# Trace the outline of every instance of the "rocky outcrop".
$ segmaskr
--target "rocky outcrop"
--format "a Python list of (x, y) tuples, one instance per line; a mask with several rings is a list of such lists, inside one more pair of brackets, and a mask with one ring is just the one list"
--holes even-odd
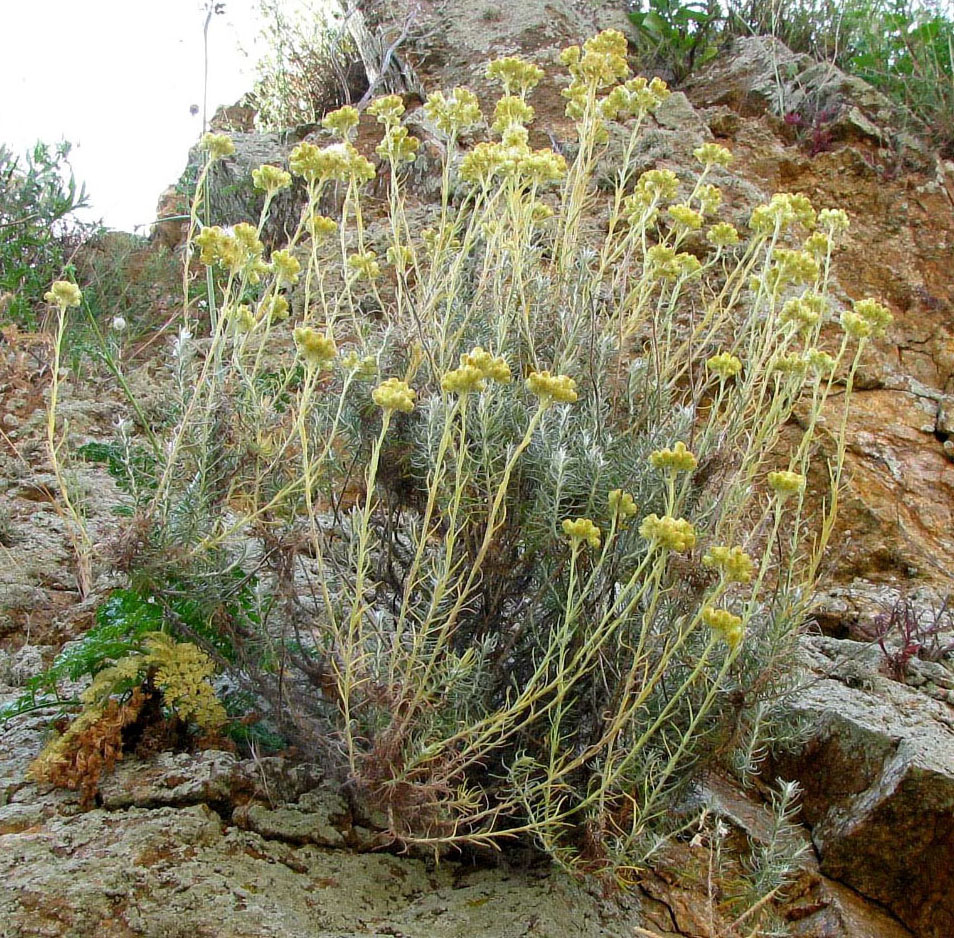
[[(822, 872), (884, 905), (922, 938), (945, 938), (954, 933), (954, 727), (953, 690), (939, 700), (880, 674), (881, 654), (878, 648), (851, 641), (817, 638), (804, 642), (807, 676), (789, 702), (793, 714), (803, 720), (808, 739), (795, 751), (778, 758), (777, 771), (800, 782), (804, 789), (803, 814), (811, 829)], [(935, 678), (954, 686), (954, 672), (941, 665)]]

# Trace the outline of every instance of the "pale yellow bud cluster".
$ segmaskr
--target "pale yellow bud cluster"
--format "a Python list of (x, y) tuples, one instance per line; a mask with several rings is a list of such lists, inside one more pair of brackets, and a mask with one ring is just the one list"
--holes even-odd
[(652, 279), (665, 280), (676, 280), (682, 277), (687, 277), (701, 270), (701, 263), (695, 256), (685, 252), (676, 253), (671, 247), (664, 245), (655, 245), (647, 251), (646, 257), (649, 275)]
[(263, 190), (270, 195), (291, 185), (291, 175), (286, 171), (271, 164), (265, 164), (252, 171), (253, 184), (255, 188)]
[(476, 94), (465, 88), (455, 88), (449, 100), (439, 91), (430, 94), (424, 106), (425, 115), (433, 121), (440, 132), (448, 136), (452, 136), (472, 128), (483, 119)]
[(711, 606), (706, 606), (703, 611), (702, 618), (707, 626), (721, 635), (731, 649), (735, 649), (740, 643), (744, 635), (742, 618), (731, 613), (724, 609), (717, 609)]
[(834, 358), (828, 353), (822, 350), (815, 348), (807, 350), (806, 357), (808, 364), (812, 371), (819, 375), (830, 375), (834, 369), (836, 363)]
[(413, 252), (409, 247), (402, 245), (392, 245), (386, 252), (386, 260), (399, 271), (403, 271), (413, 263), (414, 257)]
[(336, 143), (324, 148), (320, 148), (306, 141), (299, 144), (292, 150), (289, 161), (292, 172), (303, 177), (307, 183), (318, 183), (330, 181), (346, 181), (353, 178), (356, 183), (367, 182), (374, 178), (375, 172), (373, 164), (361, 155), (350, 142)]
[(207, 226), (195, 237), (195, 244), (200, 248), (200, 261), (207, 266), (219, 265), (235, 273), (245, 268), (251, 282), (258, 282), (262, 275), (269, 270), (261, 256), (265, 248), (258, 238), (256, 229), (248, 223), (237, 224), (230, 234), (218, 226)]
[(221, 159), (234, 154), (235, 150), (234, 144), (230, 137), (224, 134), (205, 133), (201, 141), (201, 145), (209, 154), (210, 159), (215, 160)]
[(337, 353), (337, 347), (333, 337), (324, 335), (314, 329), (304, 326), (295, 328), (293, 335), (299, 354), (309, 368), (319, 368), (335, 359)]
[(552, 403), (574, 403), (578, 398), (575, 380), (565, 375), (552, 375), (548, 369), (540, 372), (532, 372), (526, 381), (527, 388), (540, 400), (541, 404), (547, 406)]
[(773, 195), (768, 205), (757, 206), (753, 211), (749, 223), (751, 228), (758, 233), (767, 234), (784, 231), (797, 222), (809, 229), (814, 228), (816, 220), (815, 212), (808, 198), (799, 194), (778, 193)]
[(371, 280), (377, 278), (381, 272), (380, 265), (376, 259), (377, 256), (375, 252), (369, 250), (352, 254), (347, 257), (347, 267), (355, 272), (357, 279), (365, 278)]
[(405, 381), (393, 377), (386, 380), (371, 392), (373, 401), (385, 411), (399, 411), (407, 413), (412, 411), (415, 403), (416, 393)]
[(747, 583), (751, 581), (754, 570), (753, 560), (740, 546), (729, 547), (724, 545), (712, 545), (704, 556), (702, 562), (705, 567), (719, 570), (726, 581), (731, 582)]
[(44, 299), (47, 303), (57, 306), (62, 310), (71, 307), (77, 307), (81, 304), (82, 294), (79, 288), (71, 282), (61, 280), (53, 283), (50, 290), (44, 294)]
[(780, 321), (784, 324), (793, 324), (799, 330), (811, 328), (819, 323), (827, 305), (824, 297), (818, 294), (808, 293), (799, 298), (789, 300), (783, 305), (780, 315)]
[(791, 471), (778, 471), (776, 472), (770, 472), (767, 477), (769, 486), (783, 499), (791, 495), (796, 494), (804, 490), (806, 484), (806, 480), (804, 476), (798, 473)]
[(529, 105), (520, 97), (508, 95), (499, 99), (495, 107), (492, 129), (501, 134), (514, 125), (523, 127), (533, 121), (535, 113), (533, 107)]
[(709, 358), (706, 363), (708, 370), (717, 374), (720, 380), (724, 381), (739, 374), (742, 369), (742, 363), (739, 358), (727, 352), (721, 352)]
[(708, 142), (696, 148), (693, 153), (696, 159), (704, 166), (708, 168), (714, 165), (726, 167), (732, 162), (733, 156), (731, 152), (725, 147), (715, 143)]
[(391, 94), (376, 98), (367, 106), (367, 113), (376, 118), (378, 122), (388, 127), (392, 126), (397, 123), (405, 112), (405, 106), (401, 97), (395, 94)]
[(641, 76), (637, 76), (613, 88), (599, 104), (599, 112), (604, 119), (622, 121), (632, 117), (641, 117), (653, 113), (670, 94), (668, 87), (664, 81), (657, 77), (649, 81)]
[(349, 104), (328, 113), (322, 120), (322, 126), (344, 140), (350, 140), (360, 121), (360, 114), (356, 108)]
[(249, 305), (242, 304), (234, 308), (227, 307), (223, 310), (223, 314), (231, 323), (236, 332), (243, 334), (253, 331), (257, 323), (256, 318)]
[(803, 356), (798, 353), (793, 352), (791, 353), (779, 355), (772, 359), (770, 367), (772, 371), (780, 374), (797, 375), (804, 374), (808, 367), (808, 362)]
[(559, 58), (568, 69), (576, 85), (593, 86), (598, 89), (607, 87), (628, 77), (630, 72), (626, 59), (627, 51), (627, 42), (625, 36), (619, 31), (610, 29), (602, 32), (584, 42), (582, 49), (578, 46), (572, 46), (563, 50)]
[(638, 507), (632, 495), (620, 489), (614, 489), (609, 492), (608, 499), (609, 508), (612, 515), (618, 518), (621, 523), (626, 521), (637, 514)]
[(295, 284), (298, 280), (301, 267), (300, 262), (287, 250), (277, 250), (272, 253), (271, 261), (278, 286), (286, 286)]
[(461, 365), (477, 368), (485, 377), (499, 383), (509, 383), (511, 379), (511, 370), (506, 360), (501, 356), (495, 356), (478, 345), (472, 351), (461, 356)]
[(320, 214), (313, 214), (307, 221), (305, 227), (308, 232), (317, 243), (337, 233), (338, 225), (335, 220)]
[(887, 328), (893, 321), (893, 316), (885, 306), (871, 298), (867, 298), (853, 302), (853, 312), (864, 321), (869, 330), (868, 334), (877, 337), (884, 337)]
[(707, 240), (717, 248), (731, 247), (739, 244), (740, 238), (737, 229), (729, 223), (721, 222), (712, 226), (707, 233)]
[(820, 277), (820, 269), (818, 261), (813, 255), (804, 251), (776, 248), (773, 255), (775, 266), (769, 270), (766, 279), (770, 288), (787, 284), (812, 284)]
[(486, 71), (487, 78), (499, 82), (508, 96), (518, 94), (522, 97), (535, 87), (544, 76), (544, 71), (534, 64), (518, 57), (505, 57), (490, 61)]
[(716, 212), (720, 206), (722, 201), (722, 194), (720, 189), (716, 186), (709, 184), (704, 184), (696, 188), (695, 197), (699, 203), (699, 210), (705, 215), (710, 215)]
[(669, 447), (654, 451), (650, 454), (649, 461), (654, 468), (661, 469), (673, 473), (684, 471), (691, 471), (696, 468), (698, 461), (694, 454), (689, 450), (683, 442), (678, 441), (671, 450)]
[(850, 223), (847, 213), (843, 210), (839, 209), (823, 209), (818, 216), (818, 223), (822, 226), (828, 229), (830, 234), (840, 233), (848, 230)]
[(674, 222), (676, 227), (681, 229), (693, 231), (698, 230), (702, 227), (704, 219), (701, 213), (693, 209), (689, 205), (682, 203), (670, 205), (668, 211)]
[(829, 235), (820, 231), (814, 231), (806, 240), (803, 246), (803, 250), (815, 257), (817, 260), (822, 261), (826, 259), (831, 249), (831, 239)]
[(601, 531), (590, 518), (581, 518), (574, 520), (566, 519), (561, 523), (564, 534), (568, 536), (575, 547), (585, 542), (593, 549), (599, 548), (601, 541)]
[(401, 125), (395, 124), (388, 128), (381, 142), (376, 148), (376, 152), (382, 157), (397, 165), (406, 162), (413, 162), (416, 157), (420, 143), (419, 139), (409, 134), (407, 128)]
[(660, 518), (654, 513), (643, 519), (639, 529), (640, 536), (654, 545), (677, 552), (685, 552), (695, 546), (696, 536), (691, 523), (685, 519), (677, 519), (668, 515)]

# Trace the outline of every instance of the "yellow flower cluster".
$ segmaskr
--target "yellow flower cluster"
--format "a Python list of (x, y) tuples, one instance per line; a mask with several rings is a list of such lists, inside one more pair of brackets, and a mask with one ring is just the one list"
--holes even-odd
[(259, 239), (255, 228), (247, 223), (240, 223), (233, 228), (231, 235), (219, 226), (207, 226), (195, 237), (195, 244), (200, 248), (200, 261), (207, 266), (217, 264), (235, 273), (245, 268), (251, 283), (257, 283), (263, 274), (268, 272), (268, 267), (262, 258), (264, 247)]
[(333, 180), (346, 181), (353, 178), (357, 183), (367, 182), (374, 178), (375, 172), (373, 164), (362, 156), (350, 142), (338, 143), (322, 148), (316, 146), (306, 141), (299, 144), (292, 150), (289, 162), (292, 172), (303, 177), (307, 183), (319, 183)]
[(709, 358), (706, 363), (708, 369), (717, 374), (720, 380), (724, 381), (739, 374), (742, 369), (742, 363), (739, 358), (727, 352), (721, 352)]
[(578, 398), (575, 380), (565, 375), (552, 375), (548, 369), (540, 372), (531, 372), (526, 381), (527, 388), (546, 406), (554, 402), (561, 403), (574, 403)]
[(881, 337), (885, 335), (887, 327), (893, 322), (893, 316), (886, 307), (870, 298), (853, 302), (853, 310), (843, 312), (841, 316), (841, 324), (847, 334), (855, 338)]
[(402, 245), (391, 245), (386, 252), (386, 260), (399, 271), (403, 271), (413, 263), (414, 257), (413, 252), (409, 247)]
[(706, 168), (716, 165), (723, 167), (727, 167), (732, 161), (733, 157), (732, 153), (725, 147), (711, 142), (707, 142), (694, 150), (693, 154), (698, 161)]
[(638, 511), (638, 507), (632, 495), (620, 489), (614, 489), (609, 492), (608, 501), (611, 514), (618, 518), (619, 522), (624, 522), (636, 515)]
[(210, 159), (217, 160), (234, 154), (235, 148), (233, 141), (227, 135), (223, 134), (206, 133), (201, 140), (201, 145), (209, 154)]
[(280, 295), (273, 295), (263, 303), (261, 310), (261, 315), (268, 318), (274, 322), (280, 322), (286, 320), (289, 315), (289, 302), (284, 296)]
[(718, 248), (732, 247), (738, 244), (740, 240), (739, 234), (736, 228), (729, 223), (721, 222), (712, 226), (707, 233), (706, 237), (709, 242)]
[(380, 266), (376, 259), (377, 256), (375, 252), (370, 250), (352, 254), (347, 257), (347, 266), (356, 273), (358, 279), (365, 278), (372, 280), (380, 276), (381, 271)]
[(223, 311), (223, 315), (230, 320), (236, 332), (243, 334), (253, 331), (257, 322), (256, 318), (250, 307), (244, 303), (234, 308), (226, 307)]
[(211, 682), (216, 669), (208, 655), (192, 643), (176, 641), (165, 633), (152, 633), (147, 642), (150, 664), (156, 668), (154, 682), (162, 691), (165, 704), (175, 711), (181, 719), (194, 722), (199, 728), (209, 732), (217, 731), (227, 721), (224, 708), (215, 695)]
[(793, 353), (781, 354), (773, 358), (770, 366), (772, 371), (782, 374), (797, 375), (804, 374), (808, 367), (809, 363), (806, 358), (798, 353), (792, 352)]
[(835, 359), (828, 353), (822, 350), (815, 348), (807, 350), (806, 359), (809, 367), (818, 375), (829, 375), (835, 368)]
[(828, 229), (830, 234), (838, 233), (846, 231), (850, 226), (850, 222), (847, 214), (844, 210), (838, 209), (823, 209), (818, 215), (818, 223), (822, 226)]
[(44, 294), (44, 300), (51, 305), (59, 306), (61, 310), (71, 307), (78, 307), (82, 299), (82, 293), (76, 285), (68, 281), (61, 281), (53, 282), (50, 290)]
[(409, 134), (407, 127), (395, 124), (388, 128), (381, 142), (376, 148), (378, 155), (398, 165), (404, 162), (414, 162), (420, 143), (419, 139)]
[(787, 284), (810, 284), (815, 282), (820, 275), (820, 269), (818, 261), (815, 256), (805, 251), (776, 248), (773, 254), (775, 265), (768, 272), (767, 281), (770, 288)]
[(681, 228), (687, 230), (697, 230), (702, 227), (704, 219), (701, 213), (693, 209), (689, 205), (682, 203), (670, 205), (668, 212), (673, 219), (677, 228)]
[(672, 199), (676, 196), (679, 183), (678, 178), (673, 171), (653, 169), (642, 173), (637, 181), (633, 195), (636, 201), (644, 205), (648, 205)]
[(754, 570), (754, 565), (750, 556), (739, 546), (730, 547), (723, 545), (712, 545), (704, 556), (702, 561), (704, 566), (711, 569), (718, 569), (722, 574), (724, 579), (729, 582), (747, 583), (751, 581)]
[(500, 383), (510, 383), (511, 375), (509, 366), (503, 357), (496, 357), (478, 346), (469, 353), (461, 355), (459, 368), (444, 375), (441, 382), (442, 389), (448, 393), (465, 394), (474, 391), (484, 391), (488, 379)]
[(490, 62), (486, 71), (487, 78), (499, 82), (508, 96), (518, 94), (523, 97), (538, 84), (545, 74), (543, 70), (534, 64), (518, 57), (503, 57)]
[(465, 88), (456, 88), (452, 93), (449, 101), (440, 90), (430, 94), (424, 106), (426, 116), (435, 123), (438, 131), (450, 137), (472, 128), (483, 119), (477, 97), (473, 92)]
[(686, 252), (676, 253), (671, 247), (664, 245), (655, 245), (647, 251), (646, 257), (650, 275), (653, 279), (664, 280), (674, 280), (697, 273), (701, 268), (701, 263), (695, 256)]
[(656, 77), (649, 81), (641, 76), (636, 76), (613, 88), (600, 103), (599, 108), (601, 116), (608, 120), (623, 121), (631, 117), (640, 117), (653, 113), (670, 94), (668, 87), (662, 79)]
[(702, 617), (707, 626), (722, 636), (731, 649), (736, 649), (743, 637), (743, 620), (739, 617), (724, 609), (717, 609), (711, 606), (706, 606), (703, 611)]
[(293, 335), (299, 353), (308, 367), (320, 367), (333, 360), (337, 354), (337, 348), (333, 337), (323, 335), (318, 331), (306, 326), (300, 326), (295, 329)]
[(660, 450), (653, 451), (648, 459), (653, 467), (674, 473), (682, 471), (691, 471), (695, 469), (698, 463), (697, 459), (693, 453), (689, 451), (684, 443), (679, 440), (672, 449), (667, 447)]
[(769, 485), (783, 500), (789, 496), (800, 492), (805, 489), (806, 481), (804, 476), (798, 473), (791, 471), (779, 471), (775, 472), (770, 472), (767, 477)]
[(568, 536), (575, 547), (585, 542), (593, 549), (599, 548), (601, 541), (601, 531), (590, 518), (580, 518), (576, 520), (566, 519), (561, 523), (564, 534)]
[(320, 214), (313, 214), (307, 221), (305, 227), (308, 232), (317, 243), (335, 234), (338, 228), (338, 224), (335, 220)]
[(279, 286), (293, 285), (297, 282), (301, 267), (300, 262), (287, 250), (277, 250), (272, 253), (271, 258), (272, 267), (276, 277), (276, 281)]
[(814, 327), (821, 319), (827, 304), (823, 296), (813, 293), (807, 293), (801, 297), (789, 300), (783, 305), (780, 315), (781, 322), (785, 324), (793, 324), (800, 330)]
[(784, 231), (797, 222), (809, 229), (815, 228), (816, 214), (808, 198), (800, 194), (777, 193), (771, 197), (770, 204), (758, 206), (753, 210), (749, 223), (750, 227), (758, 233), (771, 234), (776, 231)]
[(818, 261), (822, 261), (826, 259), (831, 249), (831, 239), (829, 235), (820, 231), (814, 231), (806, 240), (803, 245), (803, 250), (814, 256)]
[(405, 106), (401, 97), (395, 94), (391, 94), (376, 98), (367, 106), (367, 113), (376, 118), (378, 122), (388, 127), (392, 126), (397, 123), (405, 112)]
[(533, 121), (535, 113), (533, 107), (527, 104), (520, 96), (507, 95), (500, 98), (495, 107), (492, 129), (497, 132), (502, 134), (509, 128), (515, 125), (523, 127)]
[(252, 171), (253, 184), (255, 188), (263, 190), (270, 195), (291, 185), (291, 175), (285, 170), (270, 164), (265, 164)]
[(574, 81), (570, 89), (562, 93), (572, 100), (579, 97), (579, 92), (575, 86), (590, 87), (602, 89), (628, 77), (630, 72), (626, 59), (627, 51), (627, 40), (621, 32), (610, 29), (602, 32), (584, 42), (582, 49), (578, 46), (571, 46), (561, 51), (560, 60), (568, 69)]
[(360, 114), (356, 108), (350, 105), (346, 105), (327, 114), (322, 121), (322, 126), (330, 131), (343, 140), (350, 140), (360, 121)]
[(717, 186), (709, 184), (703, 184), (697, 188), (695, 196), (699, 203), (699, 210), (705, 215), (710, 215), (716, 212), (720, 206), (722, 201), (722, 195), (721, 191)]
[(654, 545), (678, 552), (685, 552), (695, 546), (696, 536), (691, 523), (685, 519), (677, 519), (667, 515), (661, 518), (654, 513), (643, 519), (639, 529), (640, 536)]
[(386, 380), (371, 392), (373, 401), (385, 411), (399, 411), (407, 413), (413, 410), (416, 396), (416, 392), (404, 381), (393, 377)]
[[(566, 173), (566, 160), (548, 148), (533, 151), (523, 142), (509, 143), (505, 140), (500, 143), (480, 143), (462, 159), (460, 174), (462, 180), (483, 187), (487, 187), (495, 176), (521, 179), (539, 186), (559, 182)], [(506, 133), (510, 134), (516, 128), (510, 127)]]

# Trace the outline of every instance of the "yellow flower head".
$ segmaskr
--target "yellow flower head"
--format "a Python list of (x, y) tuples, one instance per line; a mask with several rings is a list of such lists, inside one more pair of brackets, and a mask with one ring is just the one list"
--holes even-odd
[(447, 373), (442, 377), (441, 386), (445, 392), (463, 395), (474, 391), (479, 392), (484, 390), (486, 386), (485, 375), (481, 370), (471, 365), (462, 365), (457, 369)]
[(319, 214), (315, 214), (309, 218), (306, 224), (306, 229), (315, 241), (319, 242), (335, 234), (338, 228), (337, 222), (333, 219)]
[(399, 411), (407, 413), (412, 411), (415, 403), (416, 393), (405, 381), (393, 377), (386, 380), (372, 391), (372, 400), (385, 411)]
[(318, 183), (330, 181), (346, 181), (352, 178), (359, 184), (370, 181), (375, 175), (374, 166), (358, 152), (351, 142), (335, 143), (322, 149), (306, 141), (297, 145), (291, 152), (289, 163), (292, 172), (302, 176), (308, 183)]
[(545, 74), (543, 70), (534, 64), (518, 57), (505, 57), (491, 61), (488, 66), (486, 74), (489, 79), (497, 81), (502, 85), (506, 95), (518, 94), (524, 96), (538, 84)]
[(310, 327), (300, 326), (295, 329), (293, 335), (299, 353), (307, 366), (313, 368), (322, 366), (333, 360), (337, 354), (337, 348), (333, 337), (324, 335)]
[(509, 383), (511, 379), (510, 367), (504, 358), (499, 356), (495, 357), (478, 345), (469, 353), (463, 354), (460, 359), (462, 367), (472, 367), (478, 370), (482, 376), (499, 383)]
[(301, 266), (299, 261), (287, 250), (275, 250), (271, 256), (271, 261), (276, 276), (276, 280), (279, 286), (295, 284), (298, 279)]
[(510, 127), (514, 125), (524, 126), (532, 122), (535, 114), (534, 109), (519, 96), (507, 95), (498, 100), (495, 109), (492, 129), (501, 134)]
[(403, 271), (413, 263), (414, 257), (413, 251), (409, 247), (402, 245), (391, 245), (386, 252), (386, 260), (399, 271)]
[(278, 167), (268, 164), (264, 164), (258, 168), (252, 171), (252, 176), (254, 187), (263, 190), (270, 195), (291, 185), (291, 175)]
[(233, 309), (225, 309), (225, 314), (230, 317), (234, 327), (237, 332), (242, 334), (252, 332), (258, 322), (249, 305), (242, 304)]
[(538, 372), (532, 372), (526, 381), (526, 386), (540, 401), (541, 405), (548, 406), (553, 402), (562, 403), (574, 403), (578, 398), (575, 380), (565, 375), (551, 375), (549, 370)]
[(850, 226), (850, 222), (847, 214), (844, 210), (838, 209), (823, 209), (818, 215), (818, 223), (823, 227), (827, 229), (830, 235), (847, 231)]
[(61, 280), (53, 283), (50, 290), (44, 294), (44, 300), (52, 305), (59, 306), (61, 310), (71, 307), (77, 307), (81, 304), (82, 294), (79, 288), (71, 282)]
[(684, 552), (694, 547), (696, 540), (695, 532), (690, 522), (685, 519), (677, 519), (667, 515), (661, 518), (654, 513), (643, 519), (639, 529), (640, 536), (654, 545), (677, 552)]
[(777, 373), (783, 374), (796, 375), (804, 374), (808, 367), (808, 361), (799, 353), (792, 352), (792, 353), (778, 355), (771, 360), (771, 370)]
[(717, 211), (722, 201), (722, 194), (720, 189), (716, 186), (709, 184), (705, 184), (697, 188), (696, 197), (699, 202), (701, 212), (705, 215), (710, 215)]
[(376, 259), (376, 254), (372, 251), (366, 251), (349, 255), (347, 259), (347, 266), (356, 273), (358, 279), (365, 278), (370, 280), (378, 277), (381, 273), (380, 266)]
[(730, 547), (722, 545), (712, 545), (704, 556), (702, 561), (704, 566), (711, 569), (718, 569), (726, 581), (731, 582), (747, 583), (751, 581), (754, 571), (754, 567), (751, 557), (739, 546)]
[(711, 606), (706, 606), (703, 611), (702, 620), (714, 631), (720, 633), (731, 649), (737, 648), (743, 636), (743, 620), (737, 616), (724, 609), (717, 609)]
[(381, 142), (376, 148), (377, 154), (397, 165), (402, 163), (414, 161), (421, 141), (409, 133), (406, 127), (395, 124), (388, 128)]
[(877, 337), (884, 337), (887, 328), (893, 321), (893, 316), (887, 308), (873, 299), (867, 298), (853, 302), (853, 311), (865, 321), (870, 328), (870, 335)]
[(332, 132), (343, 140), (349, 140), (360, 122), (360, 114), (354, 106), (346, 105), (327, 114), (322, 121), (322, 126)]
[(721, 222), (712, 226), (707, 233), (707, 240), (717, 248), (731, 247), (739, 244), (740, 238), (737, 229), (731, 224), (725, 222)]
[(733, 157), (731, 151), (721, 145), (709, 142), (700, 146), (693, 151), (693, 154), (696, 158), (703, 166), (708, 167), (715, 165), (726, 167), (732, 162)]
[(828, 353), (822, 350), (816, 348), (812, 348), (806, 353), (806, 357), (808, 365), (814, 373), (820, 376), (826, 376), (831, 374), (835, 367), (835, 359)]
[(723, 352), (709, 358), (706, 363), (708, 369), (717, 374), (720, 380), (724, 381), (739, 374), (742, 369), (742, 363), (740, 359), (733, 355), (727, 352)]
[(401, 97), (395, 94), (391, 94), (376, 98), (368, 105), (367, 112), (376, 118), (379, 122), (389, 127), (398, 121), (405, 111), (405, 106)]
[(651, 464), (654, 468), (661, 469), (674, 473), (682, 471), (691, 471), (695, 469), (698, 463), (697, 459), (687, 448), (683, 442), (678, 441), (672, 449), (666, 448), (652, 452), (649, 458)]
[(580, 518), (575, 520), (565, 519), (562, 523), (563, 533), (569, 537), (575, 548), (584, 542), (594, 549), (600, 548), (601, 539), (601, 531), (590, 518)]
[(769, 485), (773, 490), (783, 500), (791, 495), (796, 494), (804, 490), (806, 484), (806, 480), (804, 476), (798, 473), (790, 471), (778, 471), (768, 473), (768, 481)]
[(473, 92), (465, 88), (455, 88), (449, 101), (440, 90), (430, 94), (424, 106), (424, 111), (428, 118), (434, 122), (439, 132), (449, 136), (471, 129), (483, 119), (477, 97)]
[(281, 295), (274, 295), (262, 305), (262, 315), (268, 318), (274, 323), (280, 322), (289, 318), (289, 304), (287, 299)]
[(689, 230), (697, 230), (701, 228), (704, 220), (703, 215), (686, 204), (681, 203), (670, 206), (668, 210), (677, 227)]
[(634, 500), (632, 495), (620, 489), (615, 489), (610, 491), (608, 501), (611, 514), (617, 517), (620, 522), (624, 522), (638, 513), (638, 507)]
[(217, 160), (234, 154), (235, 148), (233, 141), (227, 135), (223, 134), (206, 133), (201, 140), (201, 146), (209, 153), (210, 159)]

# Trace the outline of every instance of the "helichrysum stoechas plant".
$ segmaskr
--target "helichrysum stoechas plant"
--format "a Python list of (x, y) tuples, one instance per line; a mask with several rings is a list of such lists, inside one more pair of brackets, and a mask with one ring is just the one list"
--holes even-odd
[[(890, 323), (887, 309), (867, 300), (840, 314), (828, 295), (833, 247), (844, 234), (843, 214), (815, 210), (803, 195), (777, 194), (740, 230), (719, 219), (718, 179), (732, 160), (724, 146), (703, 144), (693, 171), (636, 170), (634, 155), (643, 123), (669, 94), (664, 83), (630, 76), (624, 37), (610, 30), (562, 54), (571, 79), (563, 94), (579, 140), (572, 160), (529, 142), (538, 66), (514, 57), (491, 63), (488, 74), (504, 93), (487, 111), (468, 89), (431, 93), (421, 111), (445, 152), (439, 205), (411, 208), (405, 178), (420, 148), (395, 95), (372, 102), (365, 117), (346, 107), (324, 119), (334, 143), (296, 145), (287, 168), (307, 192), (298, 227), (268, 261), (257, 236), (266, 218), (227, 231), (195, 225), (193, 243), (207, 274), (207, 308), (239, 312), (213, 318), (200, 354), (193, 338), (208, 329), (190, 302), (171, 363), (178, 389), (158, 484), (145, 510), (155, 536), (191, 562), (255, 573), (275, 600), (257, 635), (242, 635), (241, 670), (301, 746), (321, 745), (337, 769), (388, 810), (395, 837), (435, 847), (531, 838), (562, 863), (612, 870), (638, 864), (667, 823), (668, 807), (703, 755), (735, 740), (756, 753), (832, 524), (845, 444), (836, 416), (823, 424), (835, 440), (829, 467), (812, 443), (837, 375), (850, 386), (858, 353)], [(606, 224), (593, 220), (596, 162), (623, 133)], [(836, 482), (825, 511), (810, 515), (806, 481), (811, 470)], [(355, 145), (360, 120), (380, 124), (377, 168)], [(282, 168), (262, 167), (254, 179), (267, 192), (287, 183)], [(792, 444), (779, 433), (798, 403), (805, 435)], [(487, 135), (461, 151), (460, 139), (483, 129)]]

